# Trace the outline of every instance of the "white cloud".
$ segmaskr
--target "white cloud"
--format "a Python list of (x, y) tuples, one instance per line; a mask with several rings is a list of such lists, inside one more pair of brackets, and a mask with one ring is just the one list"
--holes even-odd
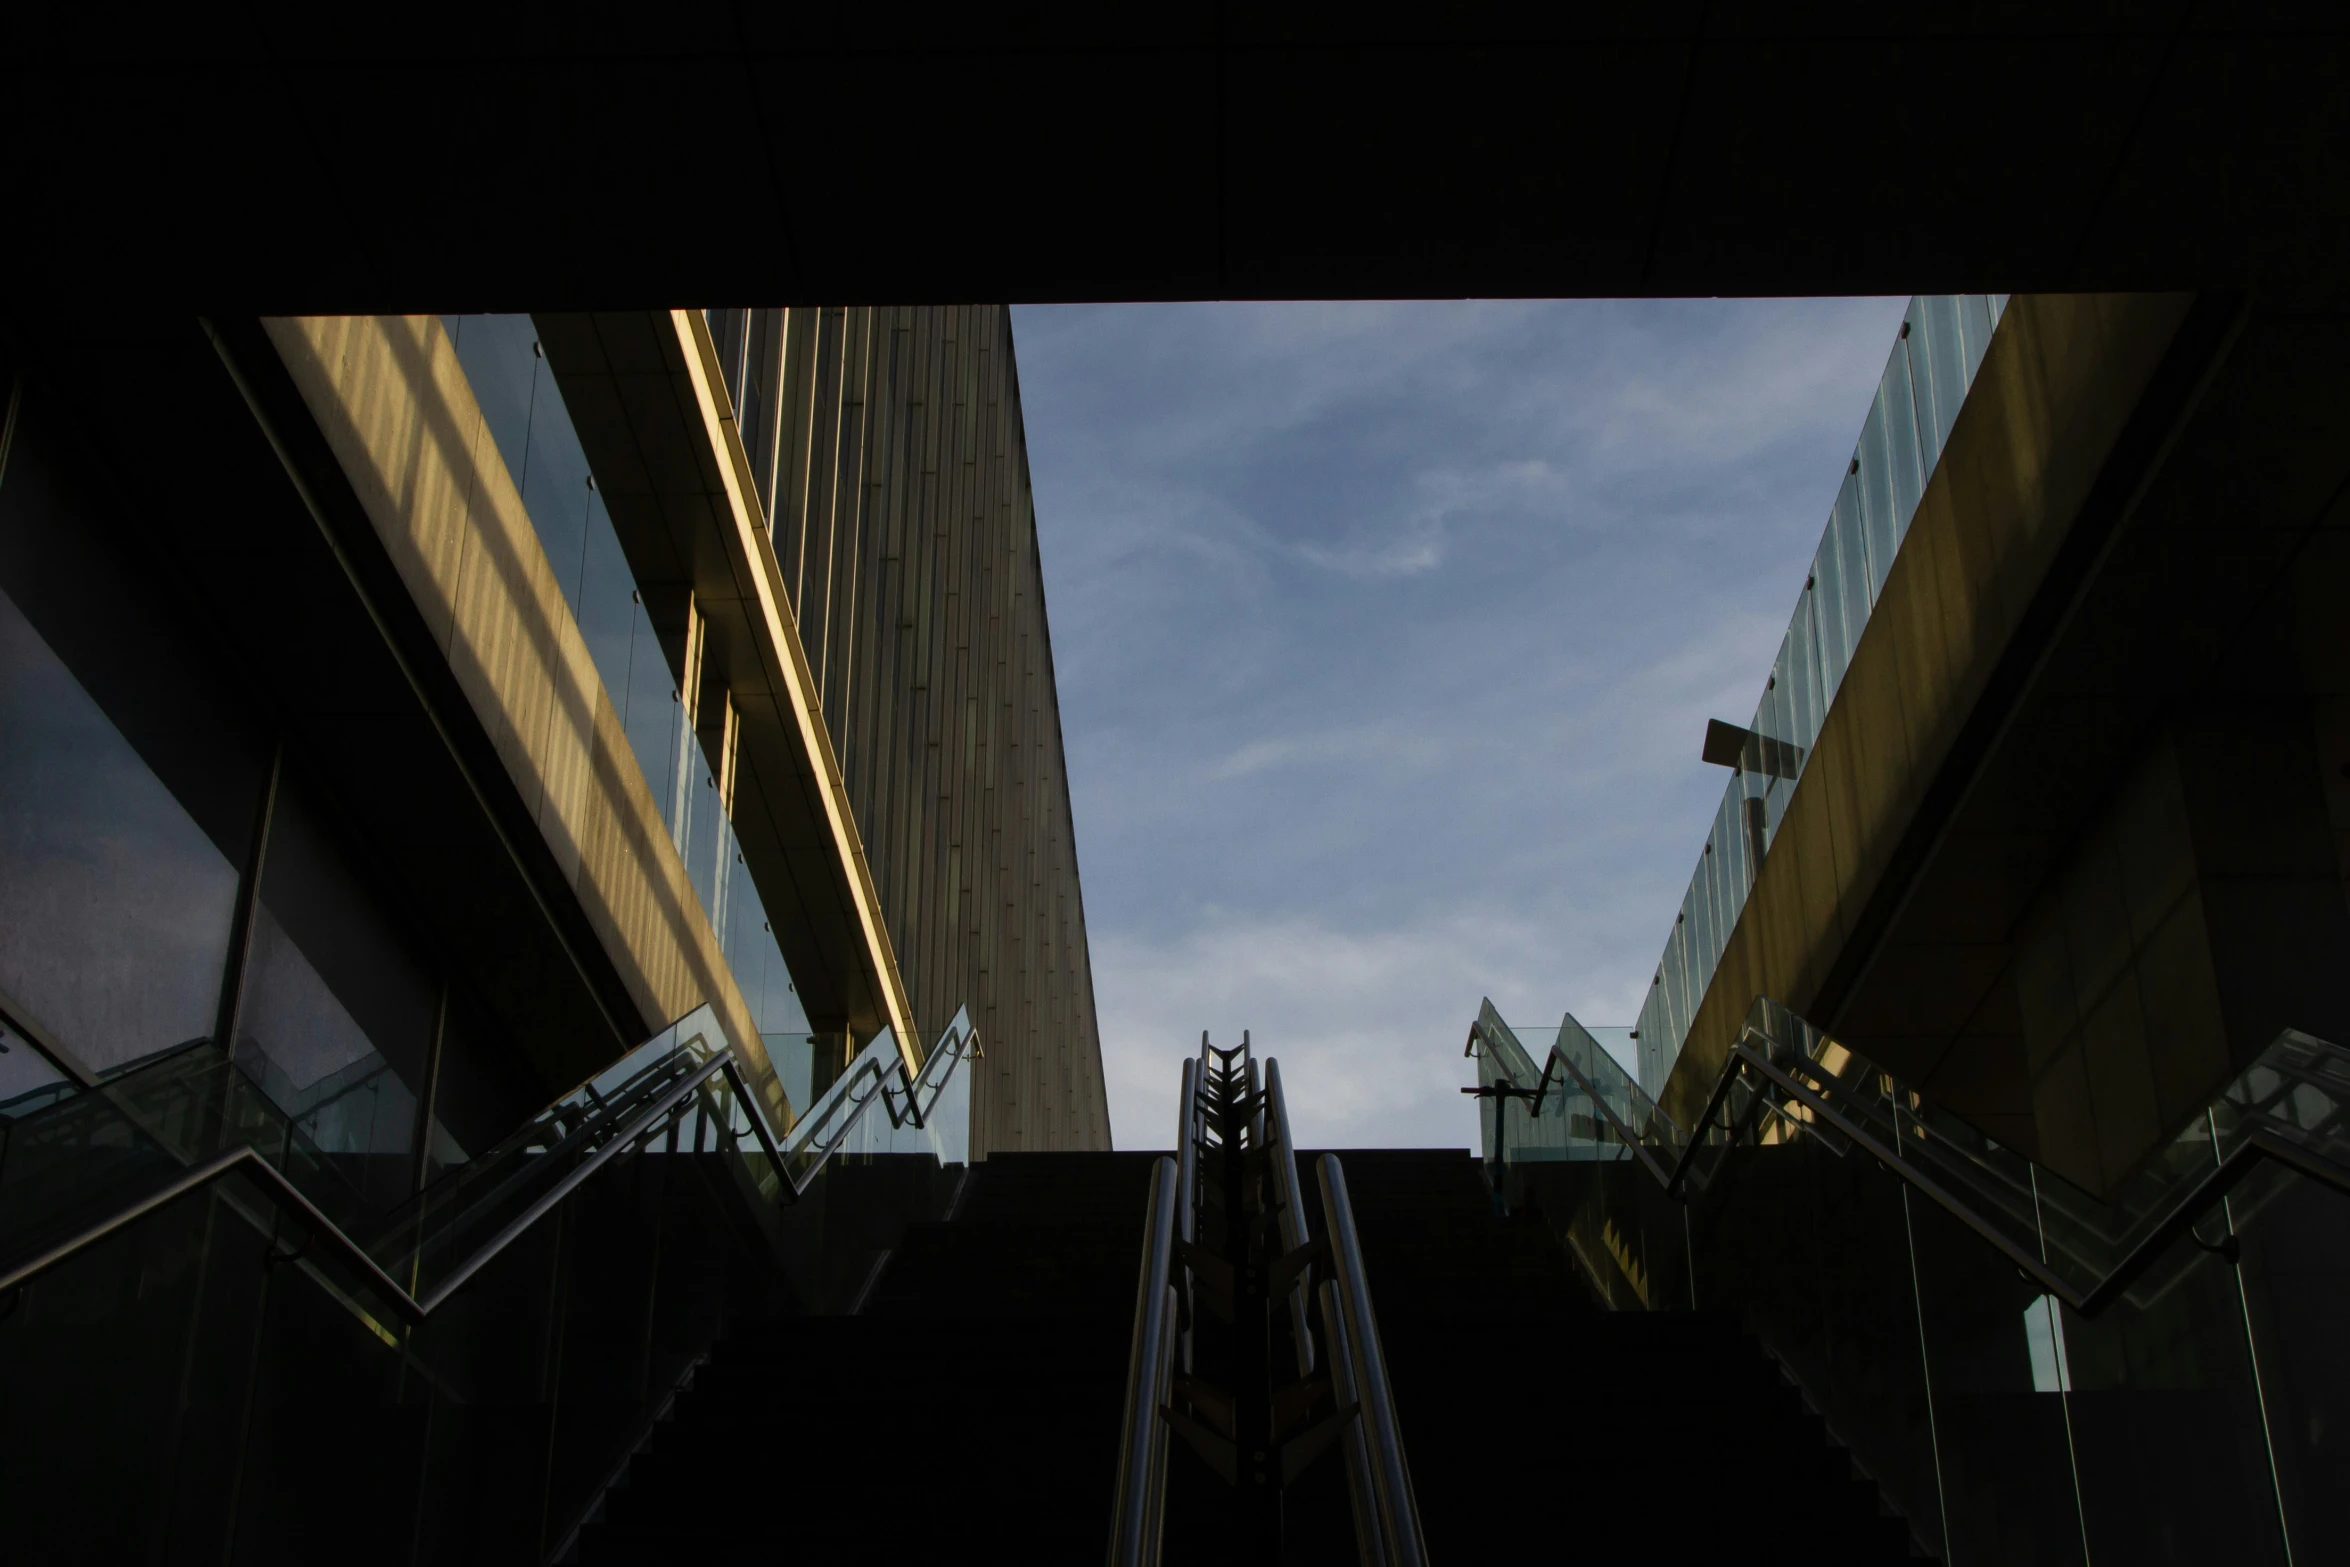
[(1475, 1078), (1460, 1052), (1480, 997), (1490, 993), (1506, 1015), (1529, 1002), (1521, 978), (1555, 960), (1533, 923), (1494, 915), (1455, 913), (1424, 922), (1351, 932), (1305, 917), (1267, 920), (1218, 915), (1168, 941), (1113, 934), (1095, 946), (1094, 963), (1115, 1136), (1120, 1147), (1169, 1146), (1173, 1137), (1182, 1059), (1197, 1050), (1201, 1027), (1228, 1049), (1249, 1029), (1257, 1054), (1281, 1060), (1296, 1135), (1305, 1147), (1473, 1144), (1476, 1116), (1458, 1089)]
[(1744, 720), (1762, 689), (1899, 319), (1899, 302), (1818, 300), (1072, 307), (1018, 311), (1021, 378), (1114, 1123), (1126, 1146), (1166, 1143), (1178, 1064), (1204, 1025), (1233, 1037), (1244, 1026), (1287, 1065), (1302, 1136), (1323, 1143), (1463, 1144), (1474, 1136), (1459, 1045), (1481, 994), (1546, 1026), (1566, 1007), (1594, 1025), (1632, 1020), (1726, 782), (1696, 757), (1706, 718)]
[(1253, 740), (1238, 747), (1208, 769), (1207, 778), (1223, 783), (1298, 764), (1332, 764), (1351, 767), (1406, 768), (1429, 766), (1441, 759), (1443, 747), (1437, 735), (1397, 721), (1276, 735)]

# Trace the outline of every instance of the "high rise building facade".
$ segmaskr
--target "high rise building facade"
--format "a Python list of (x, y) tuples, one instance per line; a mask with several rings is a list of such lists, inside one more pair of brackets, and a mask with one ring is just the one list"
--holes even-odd
[[(431, 709), (432, 740), (455, 756), (469, 727), (499, 767), (467, 766), (465, 788), (526, 813), (535, 843), (500, 836), (567, 976), (449, 931), (448, 887), (418, 884), (401, 835), (435, 832), (438, 798), (379, 784), (365, 808), (342, 799), (333, 771), (397, 775), (415, 734), (332, 725), (323, 743), (283, 729), (240, 661), (170, 629), (203, 610), (203, 577), (174, 563), (196, 530), (142, 540), (156, 513), (109, 490), (69, 391), (28, 358), (12, 380), (11, 788), (5, 1001), (23, 1082), (93, 1080), (195, 1039), (219, 1039), (302, 1087), (363, 1062), (391, 1065), (381, 1137), (440, 1116), (430, 1088), (529, 1079), (550, 1095), (704, 1003), (771, 1088), (770, 1110), (785, 1128), (866, 1041), (887, 1028), (913, 1060), (965, 1005), (991, 1047), (974, 1103), (976, 1147), (1103, 1146), (1108, 1130), (1011, 340), (1002, 310), (749, 312), (802, 360), (788, 409), (759, 397), (776, 364), (725, 362), (708, 316), (274, 319), (260, 328), (282, 407), (248, 410), (252, 442), (290, 453), (287, 418), (334, 474), (280, 464), (283, 493), (342, 525), (332, 539), (359, 615), (416, 622), (442, 668), (421, 674), (399, 649), (412, 688), (455, 683)], [(305, 956), (309, 915), (280, 912), (266, 868), (274, 863), (366, 927), (338, 957)], [(331, 1015), (340, 1040), (330, 1060), (278, 1060), (275, 1041), (301, 1020)], [(296, 640), (271, 653), (328, 688), (346, 666)], [(206, 689), (142, 717), (159, 668)], [(610, 367), (623, 331), (659, 368), (631, 382)], [(129, 694), (113, 697), (77, 637), (123, 661)], [(648, 378), (668, 424), (630, 423)], [(234, 398), (247, 367), (221, 349), (219, 391)], [(495, 1142), (511, 1112), (491, 1109), (470, 1140)], [(76, 790), (74, 757), (87, 756), (106, 783)], [(767, 468), (752, 480), (741, 398)], [(105, 625), (140, 626), (135, 654)], [(798, 464), (777, 496), (776, 452)]]
[[(303, 1554), (302, 1517), (353, 1506), (429, 1558), (537, 1560), (574, 1529), (639, 1420), (741, 1314), (840, 1310), (909, 1220), (938, 1216), (960, 1171), (1005, 1152), (1107, 1149), (1110, 1134), (1010, 321), (1002, 307), (147, 320), (112, 344), (24, 333), (9, 342), (0, 460), (0, 1225), (9, 1238), (0, 1369), (12, 1411), (81, 1409), (75, 1417), (0, 1420), (11, 1473), (73, 1476), (36, 1500), (11, 1487), (14, 1546), (128, 1560), (151, 1548)], [(367, 1425), (401, 1452), (392, 1486), (288, 1424), (310, 1389), (333, 1430)], [(135, 361), (156, 404), (127, 420), (104, 367)]]

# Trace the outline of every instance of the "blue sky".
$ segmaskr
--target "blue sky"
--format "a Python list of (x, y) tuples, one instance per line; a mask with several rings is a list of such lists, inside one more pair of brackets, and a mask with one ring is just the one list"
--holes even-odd
[(1752, 712), (1907, 302), (1867, 300), (1021, 306), (1015, 335), (1115, 1139), (1120, 1148), (1171, 1142), (1179, 1064), (1203, 1028), (1281, 1059), (1300, 1141), (1309, 1146), (1467, 1146), (1476, 1136), (1461, 1043), (1482, 995), (1514, 1022), (1632, 1020), (1726, 778), (1697, 759), (1705, 720)]

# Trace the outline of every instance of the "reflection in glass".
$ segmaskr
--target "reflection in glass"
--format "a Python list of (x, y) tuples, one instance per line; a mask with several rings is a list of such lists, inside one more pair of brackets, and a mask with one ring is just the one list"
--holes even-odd
[[(1922, 1100), (1898, 1080), (1767, 999), (1752, 1011), (1742, 1043), (1767, 1058), (1768, 1073), (1734, 1065), (1702, 1127), (1677, 1128), (1570, 1017), (1541, 1069), (1487, 1002), (1471, 1037), (1481, 1085), (1546, 1086), (1539, 1115), (1522, 1097), (1484, 1115), (1488, 1167), (1505, 1202), (1546, 1219), (1606, 1303), (1622, 1311), (1688, 1304), (1740, 1312), (1945, 1561), (2275, 1562), (2288, 1559), (2280, 1519), (2290, 1520), (2293, 1559), (2340, 1533), (2333, 1506), (2296, 1501), (2302, 1438), (2275, 1418), (2292, 1396), (2253, 1355), (2254, 1342), (2295, 1303), (2267, 1295), (2264, 1227), (2308, 1169), (2350, 1170), (2350, 1053), (2287, 1030), (2110, 1201), (2093, 1198)], [(2218, 1204), (2206, 1180), (2256, 1132), (2315, 1163), (2263, 1164)], [(2223, 1240), (2244, 1242), (2243, 1268)]]
[(2055, 1297), (2042, 1295), (2034, 1298), (2024, 1311), (2025, 1335), (2033, 1389), (2037, 1393), (2062, 1393), (2071, 1391), (2071, 1378), (2065, 1355), (2062, 1319)]
[(272, 820), (238, 1012), (233, 1055), (240, 1068), (290, 1117), (368, 1204), (385, 1207), (404, 1199), (414, 1178), (411, 1158), (420, 1096), (440, 1003), (440, 987), (385, 914), (369, 883), (340, 850), (298, 776), (282, 778)]
[[(239, 1016), (235, 1060), (325, 1155), (394, 1155), (395, 1163), (406, 1158), (415, 1127), (417, 1095), (398, 1076), (266, 907), (257, 911), (247, 971), (248, 992)], [(393, 1184), (379, 1195), (387, 1204), (403, 1197), (395, 1168)]]
[(28, 1040), (19, 1033), (0, 1022), (0, 1122), (22, 1118), (72, 1093), (76, 1086)]
[(0, 592), (0, 995), (94, 1071), (105, 1072), (212, 1033), (236, 900), (238, 872), (145, 763), (8, 596)]
[[(771, 1055), (787, 1081), (809, 1080), (808, 1024), (717, 790), (717, 770), (683, 723), (676, 678), (628, 564), (628, 560), (529, 316), (445, 317), (454, 348), (577, 623), (654, 800), (669, 828), (698, 900), (709, 916), (762, 1036), (780, 1036)], [(791, 1103), (803, 1111), (810, 1101), (794, 1089)]]

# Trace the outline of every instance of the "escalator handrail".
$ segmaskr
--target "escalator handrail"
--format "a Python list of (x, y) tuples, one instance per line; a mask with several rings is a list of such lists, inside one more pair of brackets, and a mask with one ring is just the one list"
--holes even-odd
[[(1279, 1204), (1277, 1223), (1283, 1252), (1294, 1253), (1308, 1245), (1302, 1195), (1285, 1096), (1277, 1060), (1268, 1057), (1264, 1072), (1267, 1100), (1266, 1118), (1273, 1132), (1273, 1170)], [(1297, 1348), (1300, 1376), (1310, 1375), (1315, 1368), (1315, 1347), (1310, 1326), (1309, 1301), (1314, 1297), (1309, 1268), (1302, 1270), (1289, 1295), (1293, 1338)]]
[[(0, 1300), (151, 1213), (235, 1174), (265, 1189), (320, 1244), (346, 1262), (403, 1319), (414, 1325), (427, 1321), (470, 1280), (613, 1158), (649, 1137), (722, 1074), (743, 1103), (752, 1132), (779, 1174), (787, 1200), (797, 1200), (880, 1093), (855, 1101), (847, 1119), (800, 1176), (793, 1175), (784, 1153), (797, 1150), (789, 1135), (778, 1149), (729, 1045), (721, 1045), (641, 1108), (632, 1106), (624, 1124), (420, 1297), (391, 1276), (368, 1248), (328, 1217), (289, 1177), (249, 1143), (182, 1169), (38, 1252), (0, 1272)], [(964, 1012), (959, 1011), (939, 1054), (950, 1056), (938, 1079), (938, 1090), (977, 1040)], [(562, 1138), (567, 1147), (610, 1118), (594, 1117)]]
[(1153, 1567), (1160, 1555), (1167, 1427), (1161, 1416), (1171, 1392), (1178, 1313), (1175, 1283), (1178, 1199), (1181, 1185), (1174, 1160), (1162, 1157), (1153, 1164), (1147, 1201), (1145, 1238), (1139, 1273), (1108, 1560), (1111, 1567)]
[[(1184, 1061), (1176, 1156), (1155, 1163), (1147, 1207), (1108, 1561), (1111, 1567), (1156, 1567), (1161, 1547), (1168, 1424), (1188, 1267), (1181, 1248), (1193, 1238), (1198, 1166), (1205, 1135), (1201, 1098), (1208, 1045), (1203, 1034), (1201, 1057)], [(1426, 1567), (1424, 1541), (1343, 1171), (1336, 1154), (1323, 1154), (1317, 1163), (1332, 1277), (1321, 1286), (1332, 1389), (1346, 1423), (1342, 1438), (1363, 1560), (1386, 1567)], [(1265, 1061), (1261, 1089), (1244, 1034), (1245, 1077), (1255, 1137), (1278, 1139), (1273, 1166), (1282, 1248), (1291, 1254), (1305, 1249), (1302, 1197), (1278, 1063)], [(1303, 1375), (1311, 1371), (1312, 1340), (1305, 1332), (1301, 1300), (1314, 1294), (1310, 1269), (1302, 1269), (1290, 1295)]]
[[(2050, 1268), (2045, 1259), (2004, 1233), (1977, 1207), (1834, 1104), (1812, 1084), (1805, 1083), (1770, 1058), (1766, 1038), (1758, 1049), (1759, 1031), (1750, 1023), (1743, 1029), (1709, 1093), (1702, 1117), (1669, 1169), (1651, 1153), (1649, 1142), (1628, 1128), (1604, 1094), (1588, 1080), (1569, 1055), (1553, 1044), (1550, 1055), (1604, 1114), (1618, 1138), (1671, 1199), (1688, 1202), (1686, 1180), (1691, 1163), (1735, 1080), (1749, 1072), (1763, 1078), (1867, 1151), (1877, 1162), (1956, 1218), (2049, 1293), (2083, 1317), (2094, 1317), (2124, 1292), (2183, 1234), (2187, 1232), (2263, 1161), (2271, 1161), (2350, 1197), (2350, 1170), (2255, 1126), (2243, 1142), (2170, 1204), (2122, 1258), (2085, 1290)], [(1481, 1018), (1471, 1029), (1481, 1038), (1486, 1028)], [(1508, 1068), (1496, 1059), (1493, 1069), (1508, 1076)]]
[(1324, 1206), (1324, 1228), (1330, 1244), (1333, 1280), (1348, 1349), (1386, 1563), (1391, 1567), (1426, 1567), (1426, 1552), (1411, 1478), (1341, 1161), (1338, 1155), (1326, 1152), (1316, 1162)]

